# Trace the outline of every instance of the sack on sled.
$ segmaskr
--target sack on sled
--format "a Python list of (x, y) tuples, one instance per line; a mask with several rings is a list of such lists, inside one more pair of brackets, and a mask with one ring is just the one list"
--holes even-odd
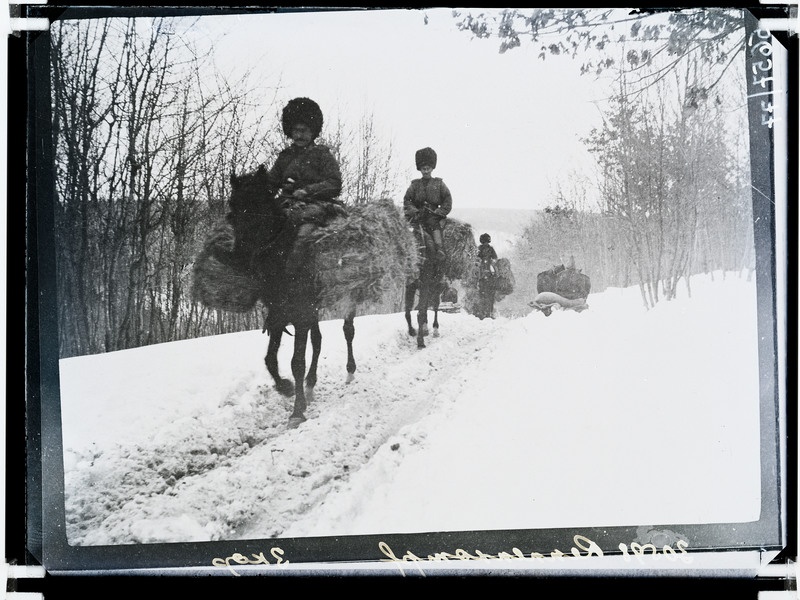
[(195, 260), (193, 267), (191, 294), (193, 299), (209, 308), (237, 312), (247, 312), (253, 309), (258, 299), (258, 289), (255, 281), (233, 262), (234, 235), (233, 228), (225, 219), (212, 228)]
[(337, 217), (326, 226), (317, 229), (310, 234), (309, 241), (312, 250), (318, 288), (318, 299), (320, 308), (340, 312), (355, 304), (381, 303), (385, 293), (400, 286), (415, 273), (417, 266), (416, 242), (400, 210), (388, 199), (381, 199), (369, 203), (348, 207), (346, 216)]

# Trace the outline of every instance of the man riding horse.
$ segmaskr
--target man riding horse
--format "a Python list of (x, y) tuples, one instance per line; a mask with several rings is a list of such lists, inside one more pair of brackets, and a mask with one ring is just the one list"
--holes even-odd
[[(271, 252), (275, 252), (282, 248), (292, 248), (287, 256), (271, 256), (272, 261), (285, 262), (287, 274), (295, 273), (308, 257), (306, 239), (315, 227), (323, 226), (336, 216), (344, 212), (344, 204), (338, 199), (342, 186), (342, 180), (339, 163), (328, 148), (315, 142), (321, 131), (323, 120), (323, 114), (318, 104), (309, 98), (296, 98), (289, 101), (282, 111), (282, 126), (284, 134), (291, 140), (290, 144), (278, 154), (274, 164), (266, 175), (267, 195), (280, 197), (287, 218), (286, 243), (272, 246)], [(263, 261), (265, 257), (259, 256), (252, 244), (258, 239), (258, 231), (253, 231), (253, 241), (246, 234), (236, 239), (239, 246), (237, 255), (245, 259), (245, 266), (252, 270), (256, 266), (252, 263)], [(241, 223), (236, 231), (245, 231), (258, 228), (256, 223)]]
[[(260, 282), (261, 299), (268, 310), (265, 325), (270, 341), (265, 363), (280, 393), (295, 395), (295, 406), (289, 422), (292, 428), (305, 420), (306, 400), (303, 383), (306, 367), (305, 358), (307, 339), (311, 337), (313, 353), (306, 383), (311, 390), (316, 382), (316, 371), (321, 342), (316, 284), (312, 265), (308, 262), (307, 238), (315, 227), (326, 225), (332, 218), (345, 212), (339, 199), (342, 183), (339, 165), (328, 148), (314, 143), (322, 128), (323, 116), (317, 103), (307, 98), (294, 98), (283, 108), (282, 129), (292, 143), (279, 153), (272, 168), (268, 172), (263, 166), (254, 173), (243, 177), (232, 177), (231, 211), (228, 217), (235, 232), (234, 260), (251, 277)], [(294, 351), (292, 361), (293, 384), (279, 376), (277, 354), (285, 327), (294, 324)], [(348, 347), (348, 373), (355, 369), (352, 352), (354, 310), (345, 317), (344, 329)]]

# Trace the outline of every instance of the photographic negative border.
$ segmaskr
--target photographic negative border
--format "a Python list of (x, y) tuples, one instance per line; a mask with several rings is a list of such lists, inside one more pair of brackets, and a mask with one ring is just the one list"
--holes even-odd
[[(125, 546), (73, 547), (66, 543), (59, 396), (57, 299), (54, 246), (52, 147), (50, 123), (49, 36), (47, 31), (26, 34), (28, 84), (26, 242), (28, 247), (26, 295), (26, 422), (28, 463), (26, 468), (27, 548), (50, 572), (161, 572), (230, 574), (234, 565), (239, 573), (261, 573), (280, 562), (275, 540), (240, 540), (235, 542), (148, 544), (146, 548)], [(790, 228), (788, 192), (781, 184), (780, 120), (769, 121), (773, 111), (765, 112), (763, 92), (781, 93), (777, 86), (770, 89), (759, 78), (749, 79), (749, 113), (760, 337), (762, 506), (760, 519), (752, 523), (699, 524), (692, 526), (663, 524), (664, 528), (677, 529), (690, 540), (686, 553), (708, 554), (734, 565), (737, 552), (759, 557), (757, 563), (783, 552), (789, 542), (789, 484), (786, 422), (789, 411), (785, 401), (797, 389), (785, 365), (796, 347), (787, 337), (793, 317), (792, 306), (783, 302), (791, 296), (790, 253), (785, 247), (781, 228)], [(367, 569), (390, 570), (384, 548), (393, 548), (400, 560), (407, 551), (422, 557), (464, 548), (480, 549), (491, 556), (517, 549), (526, 555), (562, 550), (566, 556), (592, 554), (591, 540), (618, 569), (625, 570), (619, 544), (637, 539), (637, 526), (569, 529), (379, 535), (332, 539), (324, 538), (280, 539), (281, 556), (290, 557), (298, 572), (330, 568), (340, 571)], [(29, 6), (29, 16), (51, 19), (114, 16), (166, 15), (175, 10), (185, 16), (187, 10), (166, 8), (72, 9)], [(747, 29), (752, 53), (747, 66), (760, 62), (757, 44), (773, 40), (751, 13)], [(247, 8), (199, 9), (196, 14), (243, 14)], [(581, 567), (568, 561), (554, 570), (568, 573)], [(440, 572), (458, 568), (450, 564), (424, 566)], [(750, 573), (751, 563), (745, 563), (733, 570)], [(213, 560), (238, 557), (222, 566)], [(690, 573), (694, 566), (677, 565)]]

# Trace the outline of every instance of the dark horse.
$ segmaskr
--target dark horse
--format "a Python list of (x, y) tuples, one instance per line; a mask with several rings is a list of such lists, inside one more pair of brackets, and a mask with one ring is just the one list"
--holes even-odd
[[(430, 234), (424, 231), (420, 225), (415, 226), (415, 236), (419, 242), (418, 249), (420, 258), (418, 271), (415, 277), (407, 281), (405, 287), (405, 315), (409, 336), (417, 336), (417, 348), (425, 348), (424, 336), (428, 334), (428, 309), (434, 310), (433, 335), (438, 336), (438, 313), (440, 297), (445, 288), (442, 276), (444, 265), (437, 259)], [(417, 329), (412, 324), (411, 312), (413, 310), (414, 300), (418, 295), (417, 312)]]
[[(319, 311), (314, 274), (310, 265), (303, 265), (293, 272), (287, 272), (284, 265), (295, 239), (282, 206), (283, 198), (270, 195), (265, 170), (261, 168), (254, 172), (240, 176), (231, 175), (230, 220), (234, 229), (236, 240), (235, 255), (248, 262), (250, 275), (259, 282), (259, 297), (267, 311), (264, 327), (270, 338), (265, 359), (266, 367), (273, 379), (277, 390), (286, 397), (294, 394), (294, 408), (289, 420), (290, 427), (296, 427), (306, 419), (304, 413), (307, 407), (306, 388), (311, 399), (317, 379), (317, 368), (322, 339), (319, 323)], [(277, 357), (283, 335), (290, 323), (294, 328), (294, 348), (291, 363), (293, 382), (280, 376)], [(349, 382), (356, 368), (353, 352), (355, 306), (345, 315), (343, 328), (347, 346), (347, 369)], [(312, 343), (312, 357), (306, 374), (306, 352), (309, 336)]]
[(477, 285), (478, 291), (478, 306), (476, 312), (476, 316), (482, 320), (485, 318), (493, 318), (495, 297), (497, 286), (497, 274), (492, 270), (490, 261), (485, 259), (480, 261), (478, 269), (478, 281)]

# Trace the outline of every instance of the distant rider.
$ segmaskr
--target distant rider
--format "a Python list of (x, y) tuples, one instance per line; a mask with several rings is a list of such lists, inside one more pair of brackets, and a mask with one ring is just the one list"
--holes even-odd
[(450, 190), (441, 178), (432, 176), (432, 172), (437, 166), (437, 154), (432, 148), (427, 147), (416, 151), (415, 156), (416, 169), (420, 171), (421, 177), (412, 181), (404, 196), (404, 213), (408, 221), (413, 225), (421, 225), (424, 231), (429, 234), (432, 239), (437, 259), (441, 262), (445, 259), (442, 228), (444, 220), (452, 208), (452, 198)]

